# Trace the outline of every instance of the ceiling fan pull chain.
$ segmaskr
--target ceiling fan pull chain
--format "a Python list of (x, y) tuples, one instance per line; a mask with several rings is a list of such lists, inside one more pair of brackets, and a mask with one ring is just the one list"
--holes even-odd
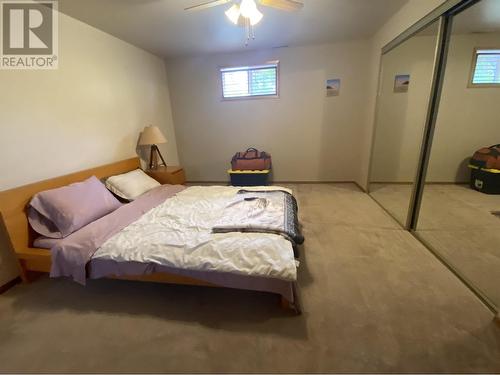
[(245, 23), (246, 37), (245, 46), (248, 46), (248, 43), (250, 39), (250, 23), (248, 19), (245, 19)]

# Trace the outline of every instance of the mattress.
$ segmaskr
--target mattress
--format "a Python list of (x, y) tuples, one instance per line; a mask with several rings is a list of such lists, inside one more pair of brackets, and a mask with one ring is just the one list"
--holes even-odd
[[(35, 240), (35, 246), (53, 249), (51, 277), (68, 276), (85, 285), (85, 278), (98, 278), (110, 276), (137, 276), (160, 272), (185, 276), (220, 286), (278, 293), (293, 302), (293, 284), (296, 279), (296, 263), (291, 242), (278, 234), (258, 233), (212, 233), (212, 228), (229, 202), (233, 201), (240, 188), (232, 187), (207, 187), (173, 188), (166, 185), (149, 194), (141, 202), (141, 198), (90, 224), (64, 239), (51, 239), (42, 237)], [(256, 190), (289, 190), (279, 187), (257, 187)]]
[[(118, 263), (128, 262), (157, 265), (175, 269), (197, 272), (214, 272), (275, 279), (291, 282), (296, 280), (296, 263), (291, 242), (279, 235), (258, 233), (212, 233), (213, 226), (221, 216), (224, 209), (234, 198), (240, 188), (219, 186), (187, 188), (151, 210), (110, 238), (93, 254), (92, 260), (106, 260)], [(280, 187), (266, 187), (271, 190)]]

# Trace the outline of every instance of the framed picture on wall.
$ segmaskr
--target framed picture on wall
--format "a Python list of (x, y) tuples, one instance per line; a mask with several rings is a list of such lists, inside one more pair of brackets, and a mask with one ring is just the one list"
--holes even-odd
[(404, 74), (400, 75), (396, 75), (395, 77), (394, 88), (394, 92), (397, 93), (403, 93), (408, 91), (408, 89), (410, 82), (410, 75), (408, 74)]
[(338, 96), (340, 92), (340, 79), (328, 79), (326, 82), (326, 96), (329, 97), (334, 96)]

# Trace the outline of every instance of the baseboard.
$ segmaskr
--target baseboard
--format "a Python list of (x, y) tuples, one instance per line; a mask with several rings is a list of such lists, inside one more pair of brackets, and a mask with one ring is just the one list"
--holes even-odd
[(358, 182), (354, 181), (351, 183), (354, 183), (362, 192), (367, 193), (367, 190), (361, 186)]
[(466, 181), (448, 182), (430, 181), (425, 183), (430, 185), (434, 184), (447, 185), (462, 185), (466, 184), (469, 185), (470, 183), (470, 181)]
[(340, 180), (317, 181), (310, 180), (296, 181), (289, 181), (284, 180), (280, 181), (274, 181), (271, 183), (276, 184), (282, 183), (291, 184), (330, 184), (334, 183), (339, 184), (356, 183), (354, 181)]
[(414, 183), (412, 182), (394, 181), (371, 181), (368, 183), (373, 184), (377, 184), (394, 185), (411, 185)]
[(187, 181), (184, 183), (189, 184), (202, 184), (206, 185), (207, 184), (224, 185), (229, 185), (229, 181)]
[[(355, 181), (347, 181), (341, 180), (343, 181), (272, 181), (271, 183), (272, 185), (287, 184), (353, 184), (362, 192), (367, 193), (367, 190), (363, 188), (360, 184)], [(221, 185), (228, 186), (230, 185), (228, 181), (186, 181), (186, 185), (194, 185), (198, 184), (207, 185)]]
[[(396, 185), (413, 185), (414, 183), (415, 182), (395, 181), (371, 181), (370, 184), (375, 184)], [(426, 181), (425, 184), (434, 185), (432, 184), (449, 185), (458, 185), (469, 184), (470, 182), (471, 181), (467, 181), (461, 182), (463, 181), (451, 182), (430, 181)]]
[[(270, 182), (273, 184), (327, 184), (338, 183), (336, 184), (346, 183), (344, 184), (350, 183), (354, 184), (361, 188), (359, 184), (355, 181), (341, 180), (322, 181), (304, 180), (296, 181), (282, 180), (275, 180)], [(186, 184), (213, 184), (224, 185), (228, 185), (231, 183), (228, 181), (186, 181)]]
[(0, 294), (4, 293), (8, 290), (15, 286), (17, 284), (21, 282), (21, 278), (20, 277), (16, 277), (16, 278), (12, 280), (1, 286), (0, 287)]

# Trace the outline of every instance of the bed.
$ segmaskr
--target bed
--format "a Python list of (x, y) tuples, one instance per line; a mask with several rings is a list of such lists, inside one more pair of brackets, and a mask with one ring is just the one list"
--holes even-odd
[[(228, 272), (224, 269), (208, 269), (201, 267), (173, 267), (169, 262), (157, 263), (142, 259), (136, 259), (125, 254), (119, 254), (124, 260), (119, 262), (109, 257), (110, 253), (116, 252), (119, 247), (116, 243), (114, 248), (110, 245), (99, 249), (85, 266), (86, 278), (99, 278), (104, 277), (131, 280), (215, 287), (224, 287), (262, 291), (279, 294), (282, 307), (299, 312), (296, 291), (296, 276), (278, 277), (269, 277), (257, 275), (250, 275)], [(7, 243), (11, 246), (19, 261), (21, 278), (25, 282), (29, 282), (32, 272), (50, 272), (57, 260), (51, 250), (35, 247), (33, 243), (37, 236), (28, 223), (26, 212), (26, 208), (31, 198), (38, 192), (63, 186), (95, 176), (99, 179), (134, 170), (140, 167), (140, 162), (137, 157), (126, 160), (47, 180), (0, 192), (0, 216), (7, 233)], [(182, 194), (184, 200), (189, 199), (198, 199), (196, 194), (219, 194), (219, 191), (200, 188), (190, 190)], [(255, 237), (272, 235), (252, 233), (246, 235)], [(203, 244), (194, 246), (203, 248)], [(172, 204), (167, 209), (172, 210)], [(119, 237), (115, 242), (120, 243)], [(169, 199), (164, 202), (168, 203)]]

